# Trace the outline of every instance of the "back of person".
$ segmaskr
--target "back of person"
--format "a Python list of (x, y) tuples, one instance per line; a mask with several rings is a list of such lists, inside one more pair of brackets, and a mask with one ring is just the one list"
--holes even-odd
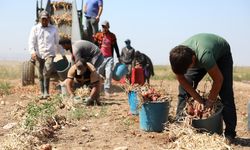
[(197, 34), (191, 37), (182, 43), (182, 45), (186, 46), (194, 50), (195, 53), (198, 60), (198, 67), (203, 67), (208, 70), (211, 67), (215, 64), (217, 60), (218, 60), (227, 53), (230, 52), (230, 47), (226, 40), (219, 36), (214, 34), (210, 34), (202, 33), (201, 34)]
[(94, 64), (92, 59), (96, 56), (101, 55), (101, 53), (98, 47), (94, 44), (88, 41), (84, 40), (81, 40), (74, 42), (72, 46), (73, 52), (73, 56), (76, 58), (74, 59), (85, 58), (87, 62), (90, 62)]

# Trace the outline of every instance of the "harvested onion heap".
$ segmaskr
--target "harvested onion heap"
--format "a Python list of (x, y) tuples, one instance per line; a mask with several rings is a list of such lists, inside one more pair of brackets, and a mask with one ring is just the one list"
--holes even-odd
[(170, 94), (168, 94), (163, 90), (157, 90), (149, 85), (145, 85), (143, 86), (136, 86), (136, 88), (132, 90), (135, 91), (136, 91), (138, 95), (139, 100), (143, 103), (146, 102), (151, 102), (162, 101), (166, 101), (171, 99), (169, 95)]
[(54, 10), (58, 10), (62, 9), (67, 10), (71, 10), (72, 6), (72, 4), (68, 2), (60, 1), (59, 2), (55, 1), (53, 2), (51, 2), (51, 6), (52, 6)]
[(78, 96), (82, 98), (85, 98), (89, 96), (90, 94), (90, 88), (86, 87), (80, 87), (82, 88), (77, 88), (75, 92), (76, 96)]
[(71, 26), (72, 22), (72, 18), (70, 14), (66, 13), (62, 15), (52, 15), (51, 18), (52, 22), (58, 26), (67, 25)]
[[(60, 2), (51, 2), (51, 7), (53, 8), (52, 12), (54, 12), (52, 16), (51, 15), (51, 20), (52, 24), (56, 25), (58, 28), (68, 26), (72, 26), (72, 16), (71, 14), (72, 4), (68, 2), (62, 1), (58, 1)], [(71, 35), (69, 34), (63, 33), (65, 32), (60, 32), (60, 29), (59, 32), (60, 39), (71, 39)]]
[(189, 117), (195, 119), (206, 119), (208, 118), (217, 112), (222, 106), (221, 102), (219, 101), (221, 100), (217, 100), (214, 105), (211, 109), (204, 107), (203, 110), (197, 110), (193, 107), (199, 102), (195, 101), (192, 97), (188, 99), (186, 105), (186, 110), (185, 108), (186, 113), (188, 116)]

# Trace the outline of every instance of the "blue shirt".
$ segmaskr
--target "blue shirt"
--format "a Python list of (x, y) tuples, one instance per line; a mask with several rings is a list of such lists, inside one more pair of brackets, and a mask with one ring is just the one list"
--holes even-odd
[(96, 17), (98, 15), (99, 7), (99, 6), (103, 6), (103, 0), (87, 0), (86, 2), (87, 10), (85, 16), (88, 17)]

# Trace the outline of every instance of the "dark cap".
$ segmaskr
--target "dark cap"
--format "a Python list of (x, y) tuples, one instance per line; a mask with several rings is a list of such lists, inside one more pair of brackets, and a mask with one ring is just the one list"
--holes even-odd
[(103, 21), (101, 25), (106, 27), (109, 28), (110, 27), (109, 22), (105, 20), (106, 21)]
[(130, 44), (131, 43), (130, 39), (126, 39), (124, 42), (127, 44)]

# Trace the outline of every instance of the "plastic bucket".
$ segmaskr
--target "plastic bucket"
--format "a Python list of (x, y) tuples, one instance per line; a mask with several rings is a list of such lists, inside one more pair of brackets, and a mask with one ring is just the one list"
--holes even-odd
[(67, 59), (61, 59), (55, 62), (55, 66), (57, 73), (59, 77), (59, 80), (63, 81), (67, 78), (67, 74), (70, 67), (70, 64)]
[(139, 116), (140, 128), (141, 129), (148, 132), (159, 132), (163, 131), (164, 127), (164, 122), (165, 124), (168, 120), (169, 108), (169, 102), (167, 101), (163, 101), (165, 102), (152, 102), (144, 103), (142, 106), (142, 107), (139, 112)]
[(122, 63), (117, 63), (114, 68), (112, 78), (117, 81), (119, 81), (122, 77), (128, 73), (128, 69), (126, 65)]
[(221, 106), (221, 108), (213, 115), (206, 119), (193, 120), (192, 122), (192, 126), (201, 130), (202, 131), (206, 131), (212, 134), (214, 133), (221, 134), (223, 133), (223, 125), (222, 114), (223, 106)]
[(130, 113), (134, 115), (138, 115), (139, 114), (138, 109), (138, 104), (139, 102), (137, 98), (137, 93), (134, 91), (130, 91), (128, 94), (128, 100), (130, 109)]
[(144, 76), (144, 69), (142, 67), (138, 67), (136, 68), (132, 68), (131, 80), (131, 84), (134, 85), (135, 84), (144, 85), (145, 81)]
[(248, 131), (250, 131), (250, 100), (248, 103)]

